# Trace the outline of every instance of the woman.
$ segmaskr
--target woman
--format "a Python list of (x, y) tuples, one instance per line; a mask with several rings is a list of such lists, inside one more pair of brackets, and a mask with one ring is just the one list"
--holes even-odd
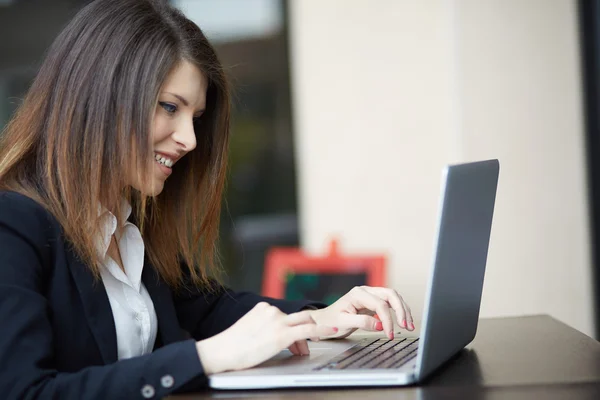
[(234, 293), (214, 281), (214, 252), (226, 165), (230, 110), (227, 82), (215, 53), (198, 27), (162, 0), (97, 0), (83, 9), (56, 39), (20, 109), (5, 129), (0, 146), (0, 317), (4, 324), (0, 334), (0, 391), (8, 398), (93, 398), (104, 399), (161, 397), (177, 391), (196, 390), (205, 386), (208, 374), (251, 367), (287, 348), (295, 355), (309, 354), (306, 339), (345, 337), (358, 328), (383, 331), (393, 338), (393, 312), (403, 328), (414, 330), (410, 309), (393, 289), (357, 287), (329, 307), (306, 301), (293, 302), (262, 298), (250, 293)]

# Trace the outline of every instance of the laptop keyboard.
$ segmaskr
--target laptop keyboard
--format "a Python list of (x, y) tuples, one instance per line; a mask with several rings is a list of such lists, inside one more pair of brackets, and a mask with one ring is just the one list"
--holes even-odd
[(417, 356), (418, 342), (418, 338), (390, 339), (364, 339), (353, 347), (329, 360), (324, 364), (317, 366), (315, 370), (368, 369), (394, 369), (399, 368), (415, 357)]

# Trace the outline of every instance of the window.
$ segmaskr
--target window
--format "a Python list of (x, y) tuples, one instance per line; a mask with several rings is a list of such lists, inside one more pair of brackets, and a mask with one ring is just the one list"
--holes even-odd
[(177, 0), (173, 3), (201, 27), (217, 51), (232, 82), (234, 103), (230, 152), (230, 170), (221, 223), (221, 257), (231, 285), (237, 288), (260, 292), (265, 251), (272, 245), (298, 245), (298, 235), (296, 216), (296, 186), (290, 96), (287, 33), (284, 0)]
[[(175, 0), (171, 2), (198, 24), (215, 46), (232, 82), (234, 103), (228, 182), (221, 223), (221, 259), (228, 276), (228, 283), (236, 289), (260, 291), (265, 252), (271, 245), (298, 245), (296, 214), (296, 186), (291, 114), (285, 1), (281, 0)], [(45, 51), (62, 28), (87, 1), (79, 0), (0, 0), (0, 122), (1, 130), (22, 99), (34, 76)]]

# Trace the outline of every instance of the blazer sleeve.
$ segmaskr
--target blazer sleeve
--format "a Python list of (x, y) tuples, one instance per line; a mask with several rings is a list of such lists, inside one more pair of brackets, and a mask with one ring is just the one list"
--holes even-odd
[(265, 297), (249, 292), (236, 292), (228, 288), (215, 284), (211, 290), (194, 289), (181, 291), (174, 294), (174, 302), (179, 322), (182, 328), (189, 332), (198, 341), (218, 334), (232, 325), (259, 302), (267, 302), (277, 307), (282, 311), (288, 314), (306, 309), (316, 309), (326, 307), (326, 305), (318, 302), (310, 301), (290, 301)]
[[(57, 371), (52, 347), (54, 339), (47, 300), (44, 294), (44, 275), (51, 269), (52, 249), (48, 238), (49, 214), (32, 200), (24, 201), (24, 196), (0, 193), (0, 320), (2, 324), (0, 331), (0, 392), (5, 399), (84, 399), (142, 399), (153, 393), (155, 398), (166, 396), (186, 385), (206, 385), (206, 380), (193, 339), (168, 345), (150, 354), (116, 362), (110, 365), (88, 367), (76, 372), (68, 373)], [(174, 378), (174, 385), (167, 389), (161, 385), (161, 378), (168, 374)]]

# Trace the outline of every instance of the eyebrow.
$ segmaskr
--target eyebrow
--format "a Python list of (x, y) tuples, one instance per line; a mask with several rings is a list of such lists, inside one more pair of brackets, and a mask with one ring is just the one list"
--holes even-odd
[[(180, 100), (184, 105), (184, 106), (189, 107), (189, 102), (183, 97), (177, 94), (170, 92), (165, 92), (165, 94), (168, 94), (173, 96)], [(204, 113), (205, 109), (201, 109), (197, 111), (197, 114), (201, 114)]]
[(188, 101), (183, 97), (179, 95), (170, 92), (166, 92), (164, 93), (169, 94), (175, 97), (181, 101), (187, 108), (189, 105)]

